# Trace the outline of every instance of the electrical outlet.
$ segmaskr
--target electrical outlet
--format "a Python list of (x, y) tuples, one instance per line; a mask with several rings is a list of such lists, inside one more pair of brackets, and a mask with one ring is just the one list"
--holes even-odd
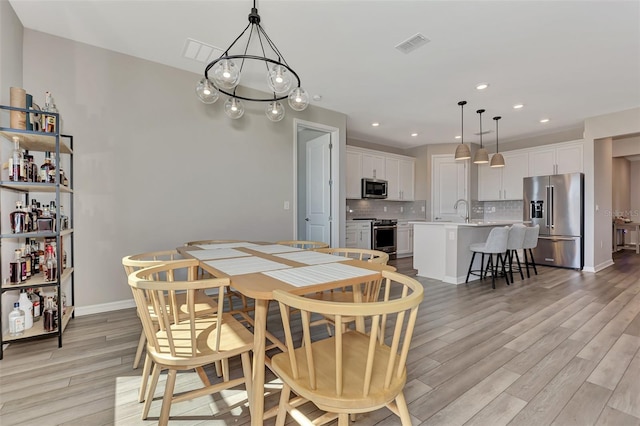
[(387, 206), (384, 206), (383, 209), (384, 212), (387, 212)]
[(421, 212), (425, 212), (425, 206), (421, 206)]
[(400, 211), (401, 213), (405, 211), (404, 210), (403, 206), (400, 206)]
[(289, 210), (290, 208), (290, 203), (289, 201), (285, 201), (284, 204), (284, 210)]

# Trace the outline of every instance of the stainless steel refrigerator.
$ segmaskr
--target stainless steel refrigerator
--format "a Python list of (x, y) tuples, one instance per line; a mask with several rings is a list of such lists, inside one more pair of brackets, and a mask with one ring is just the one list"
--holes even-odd
[(525, 221), (530, 221), (532, 226), (539, 225), (540, 229), (538, 244), (533, 252), (536, 263), (545, 265), (578, 269), (582, 269), (584, 264), (584, 175), (579, 173), (542, 176), (524, 178), (523, 184), (524, 194), (523, 216)]

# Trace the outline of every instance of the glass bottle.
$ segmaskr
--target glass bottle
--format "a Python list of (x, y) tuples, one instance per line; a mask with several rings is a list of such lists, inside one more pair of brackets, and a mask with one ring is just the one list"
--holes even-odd
[(57, 308), (54, 303), (52, 297), (47, 297), (45, 300), (45, 309), (43, 313), (43, 326), (44, 330), (49, 332), (57, 330), (57, 316), (56, 314)]
[(30, 288), (27, 291), (28, 296), (30, 299), (32, 303), (33, 307), (33, 318), (34, 322), (36, 322), (40, 320), (41, 316), (41, 310), (40, 297), (35, 293), (34, 289)]
[(24, 159), (22, 153), (19, 146), (19, 137), (15, 136), (13, 137), (14, 145), (14, 149), (12, 155), (9, 160), (9, 180), (17, 182), (26, 180), (24, 172)]
[(49, 152), (45, 152), (45, 158), (44, 162), (40, 167), (40, 182), (51, 183), (49, 180), (50, 172), (51, 168), (52, 170), (51, 153)]
[(14, 250), (14, 260), (10, 264), (10, 283), (19, 283), (23, 282), (22, 277), (22, 258), (20, 250)]
[(32, 269), (33, 275), (41, 273), (40, 272), (40, 265), (38, 251), (38, 247), (36, 242), (32, 240), (31, 243), (31, 251), (30, 249), (32, 260)]
[(69, 229), (69, 219), (67, 215), (66, 216), (63, 209), (63, 205), (60, 205), (60, 220), (61, 230), (64, 230)]
[(40, 231), (54, 231), (54, 220), (47, 205), (43, 207), (42, 215), (37, 219), (37, 229)]
[(55, 281), (57, 278), (57, 261), (53, 247), (53, 246), (47, 244), (45, 254), (45, 262), (46, 266), (45, 279), (47, 281)]
[(38, 264), (39, 262), (41, 272), (45, 273), (46, 268), (45, 257), (44, 242), (40, 242), (39, 245), (37, 252), (38, 260)]
[(22, 253), (22, 258), (25, 264), (26, 279), (30, 279), (32, 275), (32, 262), (30, 250), (30, 246), (23, 243), (21, 251)]
[(16, 210), (10, 213), (10, 217), (11, 229), (12, 233), (22, 233), (27, 232), (27, 215), (22, 208), (22, 201), (16, 201)]
[(9, 332), (10, 336), (15, 337), (20, 336), (24, 334), (25, 326), (25, 315), (24, 311), (20, 310), (19, 306), (19, 302), (15, 302), (13, 311), (9, 312)]
[(32, 173), (33, 171), (32, 167), (33, 161), (33, 156), (28, 154), (26, 154), (22, 157), (24, 157), (24, 165), (25, 181), (29, 182), (33, 182), (33, 177)]
[(39, 210), (37, 201), (33, 198), (31, 201), (31, 209), (30, 213), (31, 221), (32, 231), (37, 232), (38, 230), (37, 224), (38, 224), (37, 220), (41, 213), (41, 210)]
[(51, 114), (46, 114), (49, 112), (53, 113), (57, 113), (57, 109), (53, 101), (51, 93), (47, 91), (45, 94), (45, 100), (42, 116), (42, 132), (56, 132), (56, 116)]

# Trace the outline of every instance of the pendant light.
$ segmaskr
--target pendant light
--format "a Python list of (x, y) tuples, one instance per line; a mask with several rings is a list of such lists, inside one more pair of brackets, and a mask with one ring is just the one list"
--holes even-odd
[(455, 153), (455, 160), (463, 160), (470, 159), (471, 155), (469, 147), (464, 144), (463, 131), (463, 109), (467, 102), (465, 101), (461, 101), (457, 103), (461, 108), (461, 143), (457, 147)]
[(479, 115), (480, 119), (480, 149), (476, 151), (473, 161), (476, 164), (485, 164), (489, 162), (489, 159), (487, 150), (483, 148), (482, 133), (483, 135), (482, 128), (482, 115), (485, 111), (484, 109), (480, 109), (476, 111)]
[(490, 167), (504, 167), (505, 163), (503, 155), (499, 153), (498, 136), (498, 121), (502, 118), (499, 116), (493, 117), (494, 121), (495, 119), (496, 127), (496, 154), (491, 158)]

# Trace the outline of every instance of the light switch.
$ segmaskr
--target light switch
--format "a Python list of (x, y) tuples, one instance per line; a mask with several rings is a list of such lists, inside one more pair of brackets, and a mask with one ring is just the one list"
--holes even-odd
[(284, 204), (284, 210), (289, 210), (290, 208), (290, 203), (289, 201), (285, 201)]
[(450, 241), (454, 241), (455, 239), (455, 235), (453, 231), (450, 231), (449, 234), (449, 239)]

